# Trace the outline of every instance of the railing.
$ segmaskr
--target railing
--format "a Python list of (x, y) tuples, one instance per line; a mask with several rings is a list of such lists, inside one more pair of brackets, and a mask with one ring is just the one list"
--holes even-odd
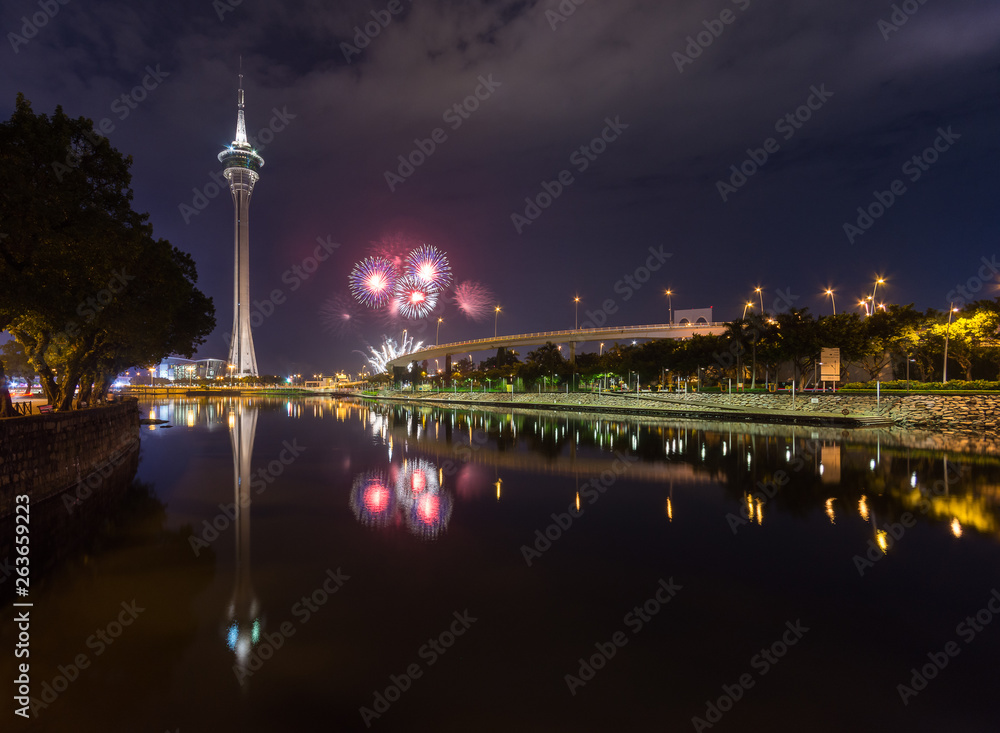
[(710, 323), (668, 324), (653, 325), (581, 329), (576, 329), (501, 336), (426, 347), (407, 356), (418, 354), (422, 352), (447, 347), (464, 347), (469, 345), (485, 343), (494, 343), (502, 340), (531, 339), (535, 338), (580, 335), (587, 335), (593, 333), (605, 333), (622, 334), (635, 333), (661, 329), (678, 329), (724, 327), (727, 323), (714, 322)]

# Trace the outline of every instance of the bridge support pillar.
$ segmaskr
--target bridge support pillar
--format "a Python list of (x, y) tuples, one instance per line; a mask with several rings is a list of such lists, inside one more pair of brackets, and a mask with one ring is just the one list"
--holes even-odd
[(452, 386), (452, 354), (445, 354), (445, 370), (444, 379), (446, 388)]
[(569, 360), (570, 364), (575, 364), (576, 356), (576, 342), (570, 342), (569, 347), (570, 345), (570, 356)]

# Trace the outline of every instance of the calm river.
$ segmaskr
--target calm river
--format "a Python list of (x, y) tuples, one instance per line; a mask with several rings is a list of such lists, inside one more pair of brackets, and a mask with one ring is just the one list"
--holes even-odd
[[(85, 552), (67, 560), (32, 590), (32, 695), (40, 700), (31, 724), (8, 714), (3, 730), (199, 732), (203, 731), (998, 731), (996, 683), (1000, 653), (1000, 458), (962, 452), (962, 444), (918, 439), (901, 432), (621, 419), (582, 414), (439, 409), (325, 399), (187, 398), (141, 403), (142, 414), (169, 422), (143, 428), (137, 483)], [(14, 614), (9, 602), (3, 610), (3, 679), (13, 679)]]

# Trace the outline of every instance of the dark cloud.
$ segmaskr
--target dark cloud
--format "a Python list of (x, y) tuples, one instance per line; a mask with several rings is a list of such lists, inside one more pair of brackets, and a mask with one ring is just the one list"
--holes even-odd
[[(136, 205), (150, 212), (157, 233), (196, 256), (202, 288), (216, 300), (220, 326), (204, 355), (221, 355), (231, 320), (232, 213), (228, 194), (217, 193), (186, 223), (179, 208), (210, 192), (218, 151), (234, 137), (237, 60), (243, 57), (250, 134), (284, 119), (282, 131), (262, 134), (265, 165), (251, 205), (252, 287), (255, 299), (281, 288), (288, 299), (254, 332), (261, 370), (306, 372), (358, 367), (361, 336), (332, 337), (322, 318), (332, 298), (342, 298), (350, 266), (383, 236), (404, 236), (448, 251), (457, 279), (483, 282), (504, 306), (500, 330), (513, 333), (571, 326), (575, 293), (588, 308), (614, 297), (622, 325), (665, 319), (664, 286), (674, 288), (674, 308), (714, 305), (719, 318), (734, 317), (754, 285), (798, 294), (797, 305), (828, 312), (818, 286), (837, 286), (839, 307), (870, 286), (875, 271), (890, 278), (884, 293), (893, 301), (941, 308), (947, 291), (973, 274), (980, 257), (995, 253), (999, 225), (995, 183), (1000, 7), (986, 0), (929, 1), (886, 39), (878, 23), (891, 17), (892, 3), (749, 0), (701, 2), (398, 2), (402, 11), (385, 22), (389, 1), (330, 3), (314, 0), (281, 4), (244, 0), (220, 18), (212, 2), (96, 2), (68, 2), (25, 44), (6, 42), (0, 96), (8, 115), (17, 91), (24, 91), (39, 112), (61, 105), (71, 114), (113, 120), (112, 143), (133, 157)], [(901, 174), (903, 162), (931, 145), (941, 126), (962, 136), (863, 237), (850, 244), (841, 226)], [(644, 261), (649, 246), (664, 244), (675, 253), (668, 266), (626, 301), (613, 286)], [(781, 146), (725, 204), (716, 185), (772, 136)], [(565, 169), (575, 181), (520, 235), (510, 220)], [(384, 175), (439, 127), (448, 138), (392, 193)], [(293, 291), (283, 277), (327, 235), (342, 243), (336, 254)], [(834, 94), (787, 140), (774, 127), (824, 85)], [(629, 125), (581, 172), (573, 153), (603, 132), (608, 117)], [(123, 118), (113, 105), (158, 66), (169, 75)], [(19, 35), (39, 3), (14, 0), (0, 10), (0, 30)], [(475, 92), (483, 77), (500, 83), (466, 118), (445, 114)], [(482, 337), (489, 330), (445, 309), (449, 339)], [(679, 72), (677, 58), (703, 32), (712, 40)], [(359, 53), (350, 52), (368, 23), (379, 23)], [(377, 340), (384, 328), (374, 316), (365, 339)], [(726, 10), (731, 24), (716, 22)]]

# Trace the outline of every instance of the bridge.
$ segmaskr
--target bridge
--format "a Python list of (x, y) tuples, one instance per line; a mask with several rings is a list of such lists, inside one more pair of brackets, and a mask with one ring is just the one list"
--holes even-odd
[(717, 322), (713, 323), (692, 323), (574, 329), (495, 337), (426, 347), (418, 351), (398, 357), (387, 363), (387, 368), (404, 367), (414, 361), (446, 357), (445, 375), (450, 374), (451, 357), (457, 354), (524, 346), (543, 345), (548, 342), (570, 344), (570, 362), (575, 364), (576, 344), (581, 343), (646, 339), (687, 339), (696, 334), (722, 334), (725, 330), (726, 323)]

